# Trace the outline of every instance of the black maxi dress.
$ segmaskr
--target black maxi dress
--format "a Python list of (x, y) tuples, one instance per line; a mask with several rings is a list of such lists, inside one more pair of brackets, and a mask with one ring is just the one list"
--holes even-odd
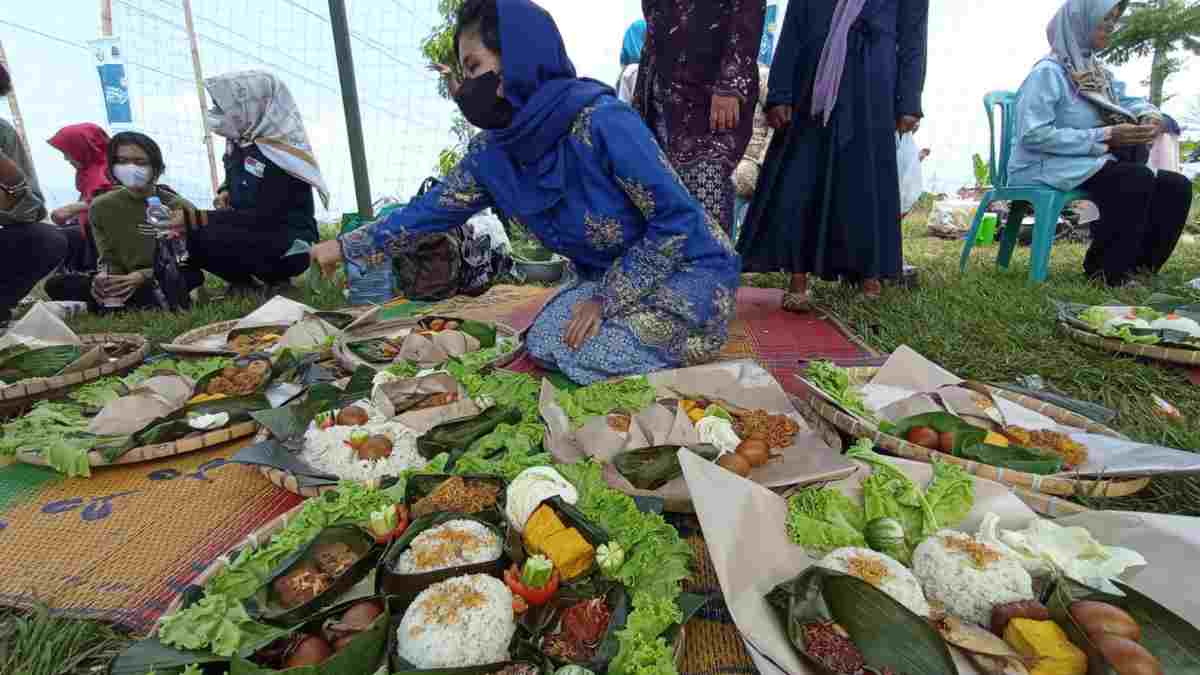
[(791, 0), (770, 77), (768, 105), (794, 105), (791, 127), (775, 132), (738, 245), (744, 272), (810, 273), (827, 280), (859, 281), (869, 278), (894, 278), (900, 275), (902, 264), (899, 187), (895, 135), (897, 118), (904, 115), (922, 116), (921, 99), (925, 76), (928, 0), (869, 0), (848, 34), (848, 49), (837, 104), (827, 127), (810, 116), (813, 82), (836, 3), (825, 0)]

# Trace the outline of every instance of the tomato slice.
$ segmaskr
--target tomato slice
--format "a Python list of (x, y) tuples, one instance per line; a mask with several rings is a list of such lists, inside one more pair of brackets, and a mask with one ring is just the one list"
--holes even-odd
[(545, 587), (539, 588), (530, 588), (521, 582), (518, 569), (515, 564), (504, 572), (504, 580), (512, 592), (522, 598), (532, 606), (540, 606), (546, 604), (556, 593), (560, 584), (560, 578), (557, 570), (553, 570), (551, 578)]

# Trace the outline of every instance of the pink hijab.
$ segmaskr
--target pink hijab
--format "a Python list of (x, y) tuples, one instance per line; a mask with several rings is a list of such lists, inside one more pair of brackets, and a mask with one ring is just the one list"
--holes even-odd
[[(81, 166), (76, 173), (76, 186), (80, 194), (80, 201), (89, 204), (97, 194), (111, 189), (112, 185), (108, 170), (107, 159), (108, 134), (99, 126), (91, 123), (83, 123), (67, 126), (58, 131), (48, 142), (51, 146), (64, 153)], [(80, 224), (87, 225), (88, 220), (86, 211), (79, 214)]]

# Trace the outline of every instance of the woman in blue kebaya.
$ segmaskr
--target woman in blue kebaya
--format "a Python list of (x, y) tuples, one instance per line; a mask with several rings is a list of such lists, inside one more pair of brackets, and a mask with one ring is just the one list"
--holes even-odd
[(494, 207), (536, 235), (547, 248), (571, 259), (580, 279), (559, 292), (537, 317), (525, 340), (534, 359), (584, 385), (610, 377), (682, 366), (714, 357), (726, 340), (739, 282), (739, 262), (729, 239), (680, 182), (638, 114), (617, 99), (610, 86), (577, 77), (552, 16), (529, 0), (466, 0), (458, 16), (455, 44), (465, 78), (456, 99), (467, 120), (483, 130), (472, 140), (466, 157), (443, 183), (405, 208), (343, 237), (314, 247), (312, 259), (327, 270), (344, 260), (357, 265), (380, 264), (420, 235), (451, 229), (485, 208)]

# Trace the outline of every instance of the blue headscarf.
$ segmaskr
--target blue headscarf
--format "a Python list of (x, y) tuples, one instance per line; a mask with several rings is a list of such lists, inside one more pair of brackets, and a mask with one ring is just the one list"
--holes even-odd
[(561, 141), (569, 132), (579, 112), (602, 96), (616, 96), (612, 88), (595, 80), (578, 78), (567, 53), (559, 30), (548, 12), (529, 0), (496, 0), (500, 23), (501, 62), (504, 96), (515, 108), (514, 120), (508, 128), (492, 131), (479, 155), (479, 180), (487, 187), (502, 209), (511, 215), (528, 216), (548, 210), (561, 199), (565, 188), (565, 168)]
[(622, 50), (620, 56), (620, 64), (622, 68), (640, 61), (641, 55), (644, 45), (647, 26), (645, 20), (638, 20), (631, 25), (626, 31), (624, 36)]

